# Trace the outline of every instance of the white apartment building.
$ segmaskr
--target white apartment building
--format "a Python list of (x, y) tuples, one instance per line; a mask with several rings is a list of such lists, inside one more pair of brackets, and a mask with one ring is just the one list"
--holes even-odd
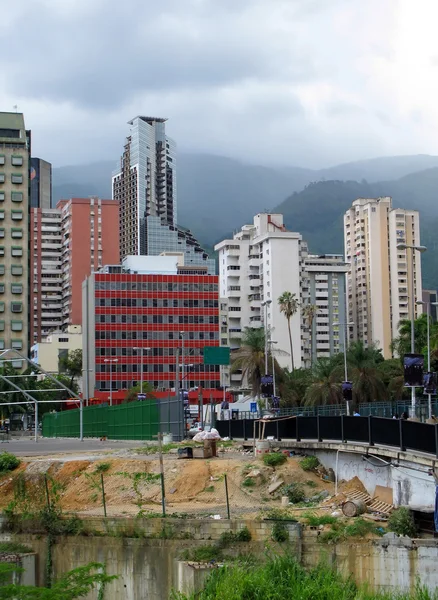
[[(293, 292), (302, 306), (308, 302), (308, 282), (305, 270), (305, 260), (307, 256), (307, 246), (300, 234), (287, 231), (283, 223), (283, 215), (262, 213), (255, 216), (253, 225), (246, 225), (230, 239), (224, 240), (214, 247), (219, 254), (220, 297), (228, 300), (228, 322), (229, 340), (231, 348), (238, 348), (241, 342), (242, 332), (245, 327), (265, 327), (269, 333), (270, 338), (276, 342), (275, 349), (284, 352), (276, 357), (281, 366), (290, 368), (291, 364), (289, 336), (286, 318), (279, 310), (278, 297), (285, 291)], [(301, 367), (310, 360), (307, 329), (302, 314), (299, 310), (291, 319), (292, 339), (295, 369)], [(231, 375), (231, 386), (237, 386), (241, 383), (241, 377), (236, 374)], [(264, 301), (272, 302), (265, 306), (261, 305)]]
[(346, 322), (345, 283), (349, 265), (346, 264), (342, 255), (309, 255), (305, 260), (305, 267), (309, 284), (309, 304), (316, 306), (316, 312), (312, 324), (312, 330), (309, 337), (309, 351), (312, 350), (312, 363), (319, 358), (328, 357), (339, 352), (344, 352), (344, 333), (342, 324)]
[[(398, 244), (420, 246), (419, 211), (392, 208), (392, 201), (389, 196), (375, 199), (356, 199), (344, 215), (344, 237), (346, 260), (351, 263), (347, 278), (348, 306), (349, 321), (355, 323), (350, 329), (350, 340), (363, 340), (366, 345), (376, 343), (382, 350), (386, 359), (391, 357), (391, 340), (398, 335), (398, 326), (401, 319), (409, 319), (411, 314), (411, 302), (422, 298), (421, 267), (421, 258), (419, 252), (408, 249), (401, 250), (397, 248)], [(421, 306), (413, 305), (416, 317), (423, 312)], [(415, 298), (410, 294), (412, 279), (414, 283)]]

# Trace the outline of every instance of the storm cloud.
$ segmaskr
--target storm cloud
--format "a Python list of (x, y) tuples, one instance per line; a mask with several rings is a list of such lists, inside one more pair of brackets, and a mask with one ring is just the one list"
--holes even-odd
[[(423, 22), (413, 0), (366, 0), (206, 0), (19, 0), (14, 3), (0, 0), (0, 30), (2, 54), (0, 68), (0, 110), (11, 110), (14, 105), (25, 113), (26, 125), (33, 130), (33, 151), (58, 166), (118, 157), (128, 130), (126, 122), (139, 113), (169, 117), (168, 131), (182, 149), (234, 156), (250, 162), (320, 167), (337, 162), (377, 155), (421, 152), (434, 154), (438, 149), (435, 71), (437, 50), (433, 28)], [(423, 0), (421, 14), (433, 23), (438, 13), (434, 0)]]

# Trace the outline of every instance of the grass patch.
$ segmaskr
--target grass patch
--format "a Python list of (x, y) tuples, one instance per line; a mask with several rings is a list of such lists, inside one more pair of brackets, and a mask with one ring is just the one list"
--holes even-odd
[(307, 480), (305, 483), (305, 485), (311, 488), (315, 488), (317, 487), (317, 483), (315, 481), (311, 480)]
[(216, 545), (203, 545), (197, 547), (185, 550), (181, 555), (182, 560), (197, 562), (208, 562), (220, 560), (222, 559), (222, 552), (220, 548)]
[(247, 477), (242, 483), (242, 486), (245, 487), (254, 487), (256, 484), (254, 478)]
[(280, 453), (270, 453), (268, 454), (264, 454), (263, 457), (263, 462), (266, 466), (275, 467), (282, 465), (287, 461), (287, 457), (284, 454)]
[(0, 475), (4, 474), (15, 469), (20, 465), (21, 461), (19, 458), (12, 454), (7, 452), (0, 452)]
[(320, 464), (320, 463), (319, 459), (315, 456), (306, 456), (306, 457), (299, 461), (299, 463), (301, 467), (304, 471), (312, 471), (316, 469)]
[(388, 530), (400, 535), (411, 537), (415, 537), (418, 533), (411, 511), (405, 507), (401, 507), (392, 512), (388, 520)]
[(0, 542), (0, 553), (21, 554), (29, 553), (34, 552), (29, 546), (15, 542), (11, 541), (9, 542)]
[(204, 492), (214, 492), (215, 488), (212, 484), (211, 486), (206, 487), (204, 490)]
[(313, 513), (309, 512), (304, 514), (303, 517), (305, 518), (308, 525), (311, 526), (317, 527), (321, 525), (329, 525), (333, 524), (337, 522), (337, 518), (330, 515), (321, 515), (319, 516)]
[(261, 517), (264, 519), (269, 520), (282, 521), (297, 522), (296, 517), (291, 514), (288, 509), (273, 508), (268, 510), (261, 510)]
[(374, 522), (367, 521), (361, 518), (356, 518), (352, 523), (348, 524), (338, 519), (336, 523), (331, 524), (331, 529), (321, 534), (318, 539), (323, 543), (337, 543), (350, 538), (362, 538), (369, 534), (380, 536), (383, 535), (382, 529), (376, 526)]
[[(255, 565), (251, 568), (244, 564), (229, 565), (225, 568), (213, 570), (202, 591), (196, 596), (197, 600), (236, 600), (260, 598), (266, 598), (270, 600), (282, 600), (294, 598), (302, 600), (369, 600), (436, 600), (438, 595), (418, 585), (412, 592), (401, 593), (373, 592), (365, 587), (356, 585), (352, 578), (345, 578), (326, 564), (320, 564), (315, 568), (306, 570), (290, 554), (286, 553), (282, 556), (276, 556), (261, 564)], [(182, 594), (175, 593), (170, 597), (174, 600), (189, 600)]]

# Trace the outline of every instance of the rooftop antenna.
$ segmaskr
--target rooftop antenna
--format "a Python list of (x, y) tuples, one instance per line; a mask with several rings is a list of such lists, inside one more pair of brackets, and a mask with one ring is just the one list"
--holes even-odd
[(18, 105), (17, 104), (12, 107), (14, 108), (16, 113), (18, 112)]

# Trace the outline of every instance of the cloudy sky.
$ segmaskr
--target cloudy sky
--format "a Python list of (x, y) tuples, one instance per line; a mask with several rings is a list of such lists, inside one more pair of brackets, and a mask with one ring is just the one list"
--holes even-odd
[(0, 110), (11, 111), (17, 104), (33, 134), (33, 154), (51, 160), (55, 166), (118, 158), (128, 131), (127, 121), (138, 114), (169, 117), (168, 131), (182, 150), (206, 152), (239, 158), (249, 162), (317, 167), (382, 155), (425, 153), (438, 154), (438, 0), (122, 0), (0, 0), (0, 34), (2, 53), (0, 68)]

